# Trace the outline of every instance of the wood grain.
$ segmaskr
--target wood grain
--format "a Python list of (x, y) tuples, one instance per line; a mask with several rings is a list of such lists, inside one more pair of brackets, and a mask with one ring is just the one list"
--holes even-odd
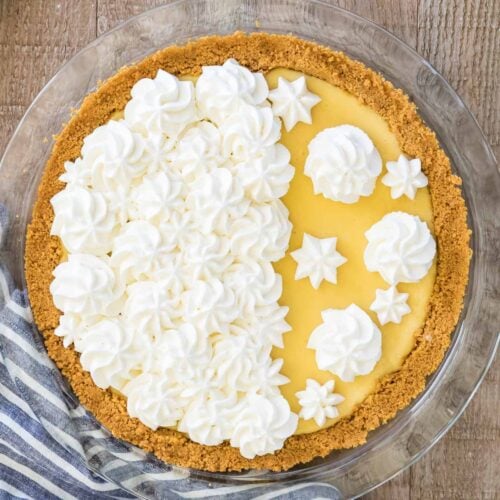
[[(475, 115), (498, 157), (500, 153), (499, 90), (500, 42), (500, 1), (494, 0), (331, 0), (332, 4), (346, 8), (381, 25), (398, 36), (431, 62), (455, 88)], [(0, 148), (2, 153), (15, 127), (33, 98), (58, 68), (78, 50), (99, 35), (132, 16), (166, 2), (161, 0), (0, 0)], [(499, 374), (500, 362), (498, 358), (463, 417), (453, 428), (427, 455), (411, 468), (368, 495), (368, 499), (500, 499), (500, 483), (498, 478), (500, 467)]]
[(434, 65), (446, 78), (467, 104), (469, 108), (476, 117), (494, 149), (498, 158), (500, 139), (499, 101), (500, 87), (498, 83), (500, 75), (500, 2), (496, 0), (457, 0), (438, 2), (431, 0), (423, 0), (419, 9), (417, 51)]
[(96, 1), (69, 0), (64, 2), (53, 0), (42, 0), (21, 2), (16, 0), (0, 0), (0, 58), (1, 64), (0, 91), (0, 151), (3, 153), (8, 140), (28, 106), (43, 86), (63, 63), (79, 50), (95, 38), (96, 30)]

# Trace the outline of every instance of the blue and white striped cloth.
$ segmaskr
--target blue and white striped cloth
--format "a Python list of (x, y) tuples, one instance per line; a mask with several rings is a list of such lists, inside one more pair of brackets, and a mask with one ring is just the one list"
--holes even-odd
[[(249, 484), (244, 482), (219, 484), (192, 477), (189, 471), (169, 466), (129, 444), (113, 438), (80, 404), (58, 370), (47, 355), (42, 339), (33, 322), (26, 291), (17, 289), (4, 264), (0, 260), (0, 498), (62, 499), (129, 498), (228, 498), (242, 500), (251, 498), (270, 499), (274, 498), (287, 499), (341, 498), (335, 486), (324, 483), (287, 482), (286, 485), (274, 483)], [(0, 251), (5, 238), (8, 219), (6, 209), (0, 204)]]

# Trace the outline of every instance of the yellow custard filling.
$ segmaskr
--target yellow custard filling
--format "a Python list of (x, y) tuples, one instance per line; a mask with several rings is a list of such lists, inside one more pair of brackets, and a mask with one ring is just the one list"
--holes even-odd
[[(348, 415), (374, 390), (380, 377), (398, 369), (414, 346), (416, 332), (423, 324), (435, 277), (435, 263), (423, 280), (417, 283), (399, 284), (398, 290), (409, 294), (408, 304), (412, 312), (404, 316), (400, 324), (389, 323), (381, 327), (375, 314), (369, 310), (377, 288), (387, 289), (389, 285), (376, 273), (369, 272), (364, 264), (363, 255), (367, 242), (363, 233), (390, 211), (402, 211), (419, 216), (432, 229), (433, 216), (430, 194), (427, 188), (419, 189), (414, 200), (403, 197), (393, 200), (390, 195), (390, 189), (381, 183), (384, 172), (379, 176), (374, 193), (353, 204), (342, 204), (314, 194), (311, 179), (303, 174), (309, 143), (317, 133), (326, 128), (344, 124), (357, 126), (367, 133), (379, 151), (384, 163), (397, 160), (401, 152), (395, 137), (382, 117), (347, 92), (314, 77), (306, 77), (308, 89), (322, 99), (312, 110), (313, 124), (298, 123), (289, 133), (282, 127), (281, 141), (291, 152), (291, 164), (297, 169), (288, 192), (282, 200), (289, 210), (293, 228), (288, 252), (284, 259), (275, 264), (275, 268), (283, 277), (283, 294), (279, 304), (289, 306), (288, 322), (293, 329), (284, 336), (284, 349), (274, 348), (273, 357), (285, 359), (282, 371), (291, 381), (280, 388), (295, 413), (301, 410), (295, 393), (304, 389), (308, 377), (323, 383), (333, 378), (335, 382), (335, 391), (346, 398), (338, 407), (340, 417), (326, 421), (325, 427), (332, 425), (339, 418)], [(352, 382), (344, 382), (330, 373), (317, 368), (314, 351), (306, 347), (310, 334), (321, 322), (321, 311), (330, 308), (344, 308), (354, 302), (370, 315), (382, 332), (382, 357), (370, 374), (358, 377)], [(316, 237), (337, 237), (337, 250), (349, 260), (338, 268), (337, 285), (324, 281), (316, 291), (307, 279), (295, 280), (296, 263), (289, 253), (301, 247), (304, 231)], [(275, 89), (279, 76), (293, 81), (302, 74), (282, 68), (270, 71), (266, 77), (270, 87)], [(316, 431), (320, 428), (313, 419), (305, 421), (300, 419), (297, 434)]]
[[(379, 378), (398, 369), (414, 346), (416, 332), (423, 325), (436, 274), (435, 262), (423, 280), (417, 283), (399, 283), (397, 291), (409, 294), (408, 303), (412, 312), (404, 316), (400, 324), (389, 323), (383, 326), (378, 323), (376, 314), (369, 310), (377, 288), (387, 289), (389, 285), (376, 273), (369, 272), (364, 264), (363, 255), (366, 243), (364, 232), (389, 212), (402, 211), (418, 216), (428, 224), (432, 233), (433, 217), (429, 188), (419, 189), (414, 200), (403, 197), (393, 200), (390, 195), (390, 189), (382, 184), (383, 170), (377, 181), (375, 190), (371, 196), (362, 198), (355, 204), (336, 202), (314, 194), (311, 179), (303, 173), (309, 142), (321, 131), (327, 128), (345, 124), (357, 126), (367, 133), (379, 151), (384, 165), (388, 161), (395, 161), (402, 152), (395, 137), (382, 117), (349, 93), (317, 78), (306, 76), (308, 89), (322, 99), (312, 110), (312, 125), (300, 122), (288, 133), (282, 125), (280, 142), (289, 149), (295, 173), (288, 192), (282, 199), (289, 211), (293, 227), (287, 255), (273, 266), (283, 276), (283, 293), (279, 303), (290, 308), (286, 320), (292, 328), (284, 337), (284, 349), (273, 348), (273, 358), (283, 358), (284, 364), (281, 372), (291, 380), (280, 389), (294, 412), (299, 413), (301, 409), (295, 394), (305, 388), (307, 379), (312, 378), (321, 383), (335, 379), (335, 392), (346, 398), (337, 408), (340, 414), (337, 418), (327, 420), (323, 427), (329, 427), (340, 418), (349, 415), (375, 388)], [(356, 377), (353, 382), (344, 382), (330, 372), (321, 370), (316, 366), (315, 353), (307, 345), (310, 334), (321, 322), (321, 311), (331, 308), (345, 308), (354, 302), (370, 315), (382, 332), (382, 355), (371, 374)], [(295, 280), (296, 263), (289, 254), (301, 246), (304, 232), (323, 238), (337, 236), (337, 249), (348, 261), (337, 269), (337, 285), (324, 281), (316, 291), (307, 279)], [(276, 88), (279, 76), (292, 81), (303, 74), (283, 67), (269, 71), (266, 76), (270, 89)], [(300, 420), (295, 434), (311, 433), (321, 428), (313, 420)], [(122, 119), (123, 111), (113, 114), (112, 119)], [(196, 81), (195, 77), (184, 77), (180, 79)]]

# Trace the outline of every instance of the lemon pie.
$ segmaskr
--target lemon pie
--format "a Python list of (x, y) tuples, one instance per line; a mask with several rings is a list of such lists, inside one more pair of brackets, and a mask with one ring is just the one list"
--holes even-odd
[(89, 96), (57, 137), (42, 180), (27, 235), (26, 274), (32, 309), (50, 354), (85, 407), (115, 435), (140, 446), (169, 463), (212, 471), (254, 469), (285, 470), (336, 450), (364, 444), (370, 431), (390, 419), (424, 389), (426, 380), (444, 356), (463, 304), (470, 254), (465, 204), (449, 161), (407, 97), (379, 75), (345, 55), (291, 36), (239, 33), (200, 39), (181, 47), (169, 47), (114, 75)]

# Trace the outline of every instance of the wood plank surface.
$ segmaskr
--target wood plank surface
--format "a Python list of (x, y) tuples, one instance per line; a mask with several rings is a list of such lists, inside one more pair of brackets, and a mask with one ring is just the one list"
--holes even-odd
[[(349, 9), (385, 27), (414, 48), (438, 69), (458, 92), (476, 117), (498, 157), (500, 152), (499, 94), (500, 48), (500, 1), (494, 0), (329, 0), (333, 4)], [(77, 51), (99, 35), (132, 16), (166, 2), (160, 0), (0, 0), (0, 154), (4, 150), (9, 138), (30, 102), (57, 69)], [(456, 425), (427, 455), (411, 468), (365, 497), (371, 499), (500, 499), (500, 459), (499, 374), (500, 362), (498, 358), (471, 404)]]

